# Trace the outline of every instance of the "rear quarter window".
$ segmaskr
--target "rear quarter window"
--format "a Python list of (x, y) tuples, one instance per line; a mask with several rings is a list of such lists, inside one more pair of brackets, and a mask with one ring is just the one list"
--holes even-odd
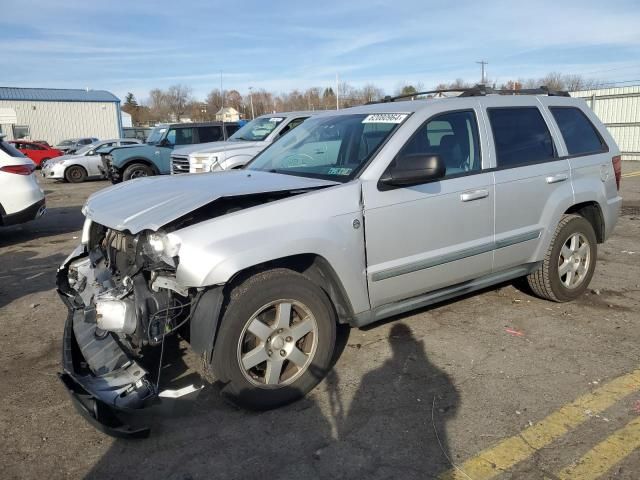
[(579, 108), (571, 107), (550, 107), (550, 110), (559, 128), (565, 142), (569, 155), (579, 155), (603, 152), (608, 150), (607, 146), (593, 124)]
[(539, 109), (535, 107), (508, 107), (506, 108), (488, 108), (488, 114), (494, 139), (498, 167), (507, 168), (532, 163), (550, 161), (555, 158), (555, 151), (551, 135)]

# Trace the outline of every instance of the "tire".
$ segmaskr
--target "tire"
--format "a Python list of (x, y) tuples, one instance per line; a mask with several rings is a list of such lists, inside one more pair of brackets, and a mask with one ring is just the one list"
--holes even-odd
[(87, 172), (82, 166), (76, 165), (72, 165), (65, 170), (64, 175), (66, 181), (70, 183), (80, 183), (84, 182), (87, 178)]
[(124, 181), (126, 181), (137, 178), (152, 176), (155, 174), (152, 168), (147, 165), (140, 163), (133, 163), (125, 168), (122, 176)]
[[(230, 294), (228, 303), (222, 316), (218, 334), (214, 345), (212, 363), (208, 366), (215, 378), (225, 383), (222, 393), (225, 399), (242, 408), (253, 410), (266, 410), (286, 405), (306, 395), (324, 378), (330, 368), (336, 337), (336, 317), (333, 306), (324, 291), (301, 274), (285, 269), (276, 269), (254, 275), (234, 288)], [(278, 317), (282, 319), (280, 325), (276, 324)], [(245, 360), (247, 368), (241, 365)]]
[(527, 276), (528, 284), (534, 294), (542, 298), (557, 302), (566, 302), (574, 300), (584, 293), (590, 282), (595, 269), (597, 253), (597, 240), (593, 227), (584, 217), (574, 214), (567, 214), (562, 217), (557, 227), (552, 240), (541, 267), (536, 271)]

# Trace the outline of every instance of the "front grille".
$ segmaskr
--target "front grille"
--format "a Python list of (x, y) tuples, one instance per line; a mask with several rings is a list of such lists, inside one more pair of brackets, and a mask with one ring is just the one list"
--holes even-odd
[(171, 156), (172, 170), (172, 174), (178, 174), (189, 173), (190, 170), (189, 159), (188, 157), (180, 156)]

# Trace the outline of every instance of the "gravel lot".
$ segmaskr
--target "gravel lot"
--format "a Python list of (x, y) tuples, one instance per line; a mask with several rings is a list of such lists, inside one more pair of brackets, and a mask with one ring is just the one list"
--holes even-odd
[[(307, 398), (284, 409), (258, 414), (236, 410), (221, 402), (215, 385), (206, 387), (190, 412), (174, 418), (157, 418), (151, 438), (139, 441), (114, 440), (97, 432), (76, 414), (58, 378), (61, 336), (66, 310), (54, 292), (55, 269), (78, 242), (83, 219), (80, 208), (89, 194), (108, 185), (101, 181), (75, 185), (42, 181), (47, 194), (48, 214), (40, 220), (22, 226), (0, 229), (0, 386), (0, 462), (3, 478), (147, 478), (154, 474), (159, 478), (434, 478), (450, 469), (452, 461), (467, 471), (477, 453), (519, 434), (578, 397), (594, 391), (603, 398), (601, 385), (638, 368), (640, 329), (640, 176), (623, 179), (624, 213), (612, 238), (599, 248), (599, 261), (589, 294), (569, 305), (541, 301), (507, 284), (360, 330), (340, 331), (342, 353), (331, 375)], [(520, 462), (503, 472), (504, 457), (489, 462), (496, 478), (562, 478), (561, 472), (640, 415), (640, 385), (630, 384), (628, 392), (599, 412), (583, 409), (589, 419), (553, 437), (541, 447), (533, 445)], [(640, 471), (640, 450), (635, 450), (613, 466), (599, 461), (604, 478), (637, 479)], [(171, 367), (184, 378), (197, 377), (197, 361), (182, 344), (172, 346)], [(640, 171), (640, 163), (627, 163), (622, 172)]]

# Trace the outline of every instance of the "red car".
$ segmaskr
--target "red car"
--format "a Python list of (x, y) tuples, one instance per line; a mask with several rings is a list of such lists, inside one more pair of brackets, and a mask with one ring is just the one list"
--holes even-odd
[(30, 141), (17, 140), (10, 142), (22, 153), (33, 161), (38, 167), (46, 160), (63, 155), (62, 151), (50, 147), (50, 146)]

